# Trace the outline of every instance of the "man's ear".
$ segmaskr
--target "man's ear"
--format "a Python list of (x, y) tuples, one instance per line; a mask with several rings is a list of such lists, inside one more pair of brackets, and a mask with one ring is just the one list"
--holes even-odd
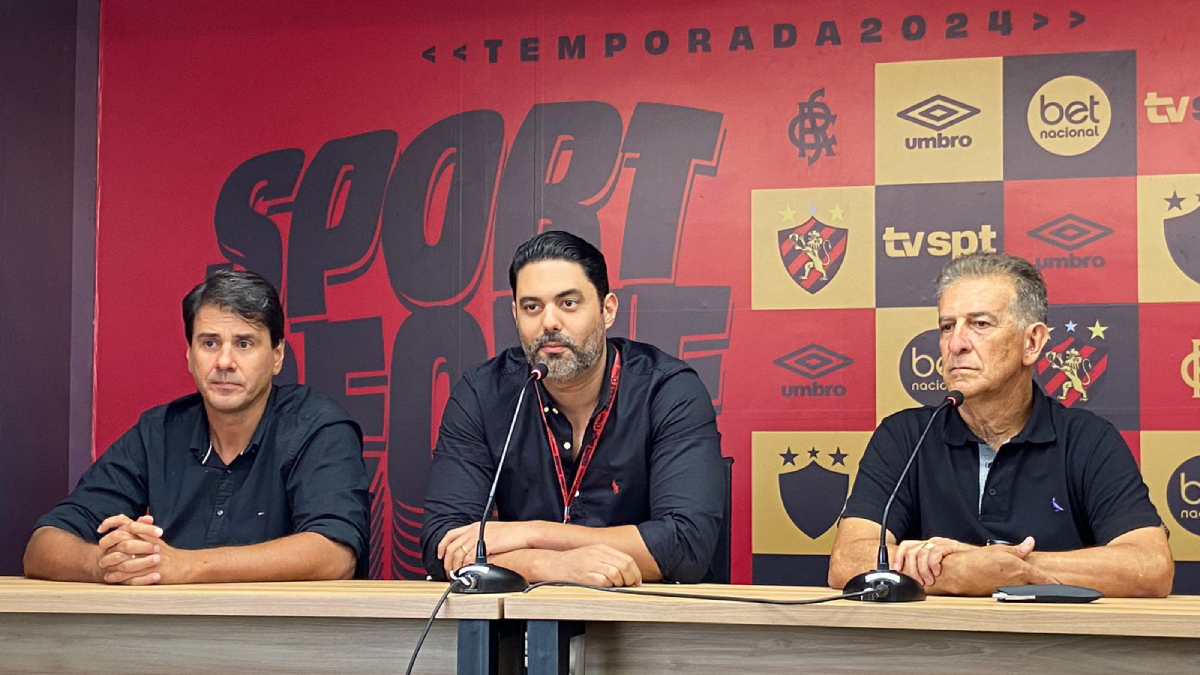
[(286, 343), (282, 338), (280, 341), (273, 349), (274, 364), (273, 365), (273, 375), (278, 375), (281, 371), (285, 359)]
[(1027, 327), (1024, 331), (1023, 340), (1023, 364), (1028, 367), (1036, 363), (1049, 339), (1049, 330), (1045, 323), (1037, 322)]
[(602, 311), (606, 330), (611, 328), (615, 321), (619, 304), (619, 302), (615, 294), (610, 292), (605, 297), (602, 302)]

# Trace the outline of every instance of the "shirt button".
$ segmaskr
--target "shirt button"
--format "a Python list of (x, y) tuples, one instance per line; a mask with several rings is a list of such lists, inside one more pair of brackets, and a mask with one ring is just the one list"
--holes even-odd
[(224, 510), (223, 509), (219, 509), (216, 511), (216, 515), (219, 516), (223, 516), (224, 512)]
[(564, 443), (564, 447), (566, 450), (570, 450), (571, 448), (571, 444), (570, 442), (566, 442)]
[(550, 412), (550, 409), (547, 405), (545, 408), (544, 406), (543, 412), (547, 412), (546, 413)]
[(580, 497), (580, 491), (576, 491), (574, 497), (575, 495), (575, 499), (576, 498)]
[(988, 490), (988, 495), (991, 496), (995, 496), (996, 494), (996, 488), (992, 488)]
[(559, 414), (559, 411), (555, 408), (552, 409), (554, 414)]

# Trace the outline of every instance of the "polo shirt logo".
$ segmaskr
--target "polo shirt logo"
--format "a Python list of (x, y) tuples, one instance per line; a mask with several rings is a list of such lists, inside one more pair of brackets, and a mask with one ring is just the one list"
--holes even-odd
[(1051, 502), (1051, 506), (1056, 513), (1060, 513), (1066, 511), (1057, 501), (1056, 497), (1052, 497)]

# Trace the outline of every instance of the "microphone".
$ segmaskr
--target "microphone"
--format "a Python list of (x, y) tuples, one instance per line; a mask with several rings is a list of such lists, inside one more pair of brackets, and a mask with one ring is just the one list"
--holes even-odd
[(493, 510), (500, 475), (508, 452), (516, 422), (530, 381), (541, 381), (548, 373), (548, 365), (540, 360), (532, 368), (521, 389), (510, 425), (498, 463), (495, 475), (480, 523), (475, 562), (463, 566), (452, 575), (462, 582), (454, 592), (482, 594), (517, 592), (525, 590), (528, 586), (527, 580), (520, 574), (505, 567), (488, 563), (484, 534), (487, 521)]
[(903, 481), (938, 413), (946, 407), (958, 407), (964, 400), (964, 395), (960, 391), (954, 390), (949, 392), (943, 401), (935, 410), (929, 421), (925, 426), (883, 510), (877, 566), (876, 570), (865, 572), (854, 577), (847, 582), (843, 590), (846, 594), (871, 590), (875, 592), (856, 596), (850, 599), (874, 602), (909, 602), (925, 600), (926, 594), (922, 586), (914, 579), (906, 575), (891, 571), (889, 564), (889, 554), (886, 541), (887, 530), (886, 525), (890, 508)]

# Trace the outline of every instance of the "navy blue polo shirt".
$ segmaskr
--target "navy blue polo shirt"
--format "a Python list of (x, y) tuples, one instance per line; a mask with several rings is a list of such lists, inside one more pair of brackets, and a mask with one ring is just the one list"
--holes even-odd
[(265, 411), (248, 446), (227, 466), (210, 446), (208, 422), (201, 395), (196, 393), (144, 412), (137, 424), (120, 438), (84, 473), (73, 493), (37, 522), (35, 527), (54, 526), (94, 544), (98, 542), (97, 526), (106, 518), (120, 513), (134, 519), (149, 512), (164, 531), (163, 539), (174, 548), (193, 549), (260, 543), (301, 532), (315, 532), (352, 549), (357, 554), (356, 577), (366, 577), (368, 566), (369, 481), (363, 464), (360, 427), (332, 401), (303, 385), (273, 386)]
[[(1037, 551), (1064, 551), (1104, 544), (1133, 529), (1162, 525), (1133, 456), (1120, 434), (1110, 423), (1086, 410), (1065, 407), (1033, 384), (1033, 410), (1023, 429), (999, 449), (981, 489), (980, 480), (979, 445), (983, 442), (972, 433), (957, 409), (948, 409), (934, 423), (890, 510), (887, 528), (899, 541), (940, 536), (981, 546), (991, 539), (1018, 542), (1028, 535), (1035, 538)], [(884, 419), (868, 444), (842, 515), (880, 522), (886, 501), (934, 407), (903, 410)]]

